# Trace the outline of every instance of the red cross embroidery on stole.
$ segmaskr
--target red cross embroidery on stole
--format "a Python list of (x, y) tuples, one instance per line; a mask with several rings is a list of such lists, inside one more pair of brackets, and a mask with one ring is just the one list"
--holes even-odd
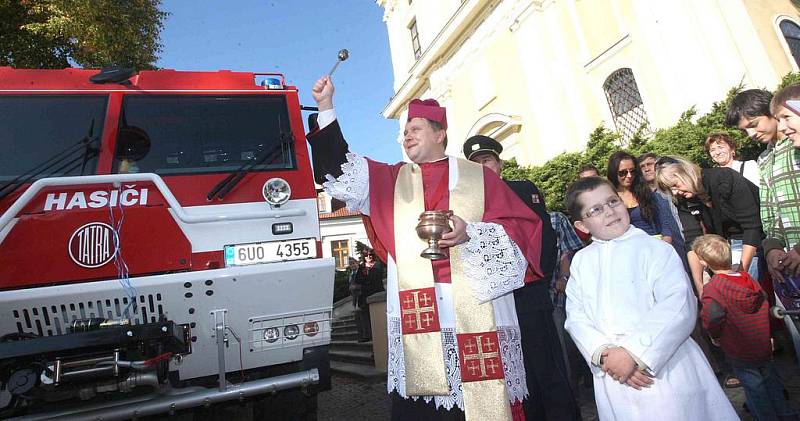
[(434, 288), (425, 288), (421, 289), (399, 291), (403, 334), (408, 334), (434, 332), (440, 331), (438, 312), (438, 307), (436, 301), (436, 296)]
[(493, 379), (504, 379), (504, 372), (499, 350), (499, 344), (497, 332), (484, 332), (482, 333), (458, 334), (457, 337), (461, 367), (461, 372), (462, 382), (479, 381)]

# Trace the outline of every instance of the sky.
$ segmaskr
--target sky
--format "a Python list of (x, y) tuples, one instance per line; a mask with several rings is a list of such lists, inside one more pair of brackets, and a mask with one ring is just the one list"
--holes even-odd
[(156, 66), (178, 70), (222, 70), (284, 73), (288, 84), (299, 87), (301, 105), (316, 105), (309, 92), (316, 79), (328, 73), (336, 62), (339, 49), (348, 48), (349, 59), (341, 63), (332, 77), (336, 88), (334, 103), (339, 121), (351, 150), (380, 161), (394, 163), (403, 159), (397, 140), (399, 121), (385, 119), (380, 114), (392, 95), (393, 79), (387, 31), (382, 19), (383, 9), (372, 0), (239, 0), (233, 1), (211, 0), (201, 1), (179, 0), (162, 0), (162, 9), (170, 13), (165, 21), (161, 36), (163, 48)]

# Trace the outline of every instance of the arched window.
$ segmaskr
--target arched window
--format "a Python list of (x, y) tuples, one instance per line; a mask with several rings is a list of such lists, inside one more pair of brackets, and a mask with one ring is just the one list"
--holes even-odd
[(800, 26), (792, 21), (784, 18), (779, 24), (780, 29), (784, 37), (789, 48), (790, 52), (798, 66), (800, 66)]
[(616, 129), (624, 141), (629, 141), (638, 130), (642, 129), (645, 133), (649, 133), (649, 123), (638, 88), (631, 69), (629, 68), (622, 68), (611, 74), (606, 80), (603, 86)]

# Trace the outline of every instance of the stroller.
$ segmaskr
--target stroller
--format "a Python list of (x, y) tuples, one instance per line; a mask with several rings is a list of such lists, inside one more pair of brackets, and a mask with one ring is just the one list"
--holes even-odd
[(791, 336), (797, 360), (800, 364), (800, 278), (796, 277), (785, 276), (785, 282), (780, 282), (773, 280), (774, 291), (776, 296), (776, 305), (771, 310), (772, 316), (779, 319), (783, 319)]

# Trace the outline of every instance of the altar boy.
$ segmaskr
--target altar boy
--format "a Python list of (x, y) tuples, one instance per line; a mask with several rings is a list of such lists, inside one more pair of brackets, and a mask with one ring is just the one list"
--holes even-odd
[(571, 267), (571, 276), (566, 289), (566, 328), (589, 364), (594, 376), (595, 398), (601, 420), (739, 420), (698, 345), (689, 336), (697, 320), (697, 303), (680, 259), (669, 244), (653, 238), (630, 224), (628, 211), (613, 187), (605, 178), (591, 177), (576, 181), (567, 192), (566, 205), (575, 221), (575, 228), (592, 235), (592, 244), (577, 253)]

